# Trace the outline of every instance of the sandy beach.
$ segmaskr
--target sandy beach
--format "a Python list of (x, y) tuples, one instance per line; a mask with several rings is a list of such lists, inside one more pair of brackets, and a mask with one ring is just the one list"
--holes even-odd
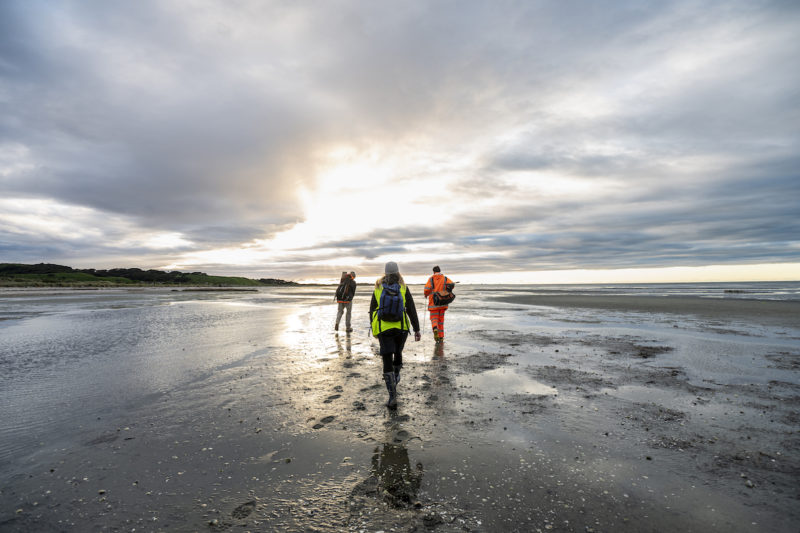
[[(354, 333), (332, 331), (336, 309), (326, 288), (267, 288), (255, 293), (175, 293), (153, 290), (18, 292), (0, 295), (0, 398), (4, 407), (0, 427), (0, 531), (706, 531), (792, 532), (800, 521), (800, 414), (800, 302), (617, 295), (547, 295), (464, 286), (447, 316), (445, 345), (436, 347), (424, 320), (423, 341), (407, 343), (397, 411), (387, 411), (376, 341), (367, 335), (368, 287), (360, 286), (354, 306)], [(421, 289), (412, 289), (423, 317)]]

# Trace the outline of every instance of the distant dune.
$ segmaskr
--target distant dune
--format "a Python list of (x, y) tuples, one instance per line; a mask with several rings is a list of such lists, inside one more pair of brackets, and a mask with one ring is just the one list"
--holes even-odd
[(143, 270), (138, 268), (118, 268), (106, 270), (90, 269), (77, 269), (67, 266), (43, 263), (30, 265), (26, 264), (0, 263), (0, 286), (29, 286), (33, 287), (52, 286), (115, 286), (148, 285), (213, 286), (217, 287), (240, 286), (272, 286), (297, 285), (296, 282), (270, 278), (252, 279), (241, 277), (213, 276), (200, 272), (187, 273), (176, 271)]

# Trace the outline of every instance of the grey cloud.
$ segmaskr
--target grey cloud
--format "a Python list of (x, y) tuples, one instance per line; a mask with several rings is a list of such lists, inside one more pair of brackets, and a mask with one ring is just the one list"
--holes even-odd
[[(159, 12), (158, 3), (114, 6), (100, 1), (95, 11), (82, 4), (66, 4), (52, 13), (37, 3), (6, 3), (4, 10), (11, 12), (13, 28), (2, 41), (3, 88), (12, 100), (5, 102), (0, 134), (5, 140), (26, 145), (38, 167), (2, 181), (7, 195), (35, 194), (140, 218), (146, 223), (162, 227), (236, 218), (238, 223), (278, 224), (296, 218), (293, 191), (298, 179), (305, 164), (302, 149), (310, 128), (308, 114), (313, 103), (294, 100), (265, 85), (234, 79), (238, 73), (207, 43), (204, 47), (183, 33), (175, 14)], [(63, 37), (77, 24), (86, 37), (78, 41)]]
[[(473, 149), (479, 164), (449, 192), (453, 201), (468, 203), (481, 198), (514, 198), (521, 192), (508, 176), (545, 170), (579, 179), (609, 178), (620, 188), (587, 201), (569, 197), (533, 198), (495, 214), (471, 210), (446, 229), (442, 245), (484, 254), (486, 259), (452, 261), (461, 270), (612, 267), (742, 261), (797, 260), (797, 215), (800, 111), (796, 105), (800, 75), (789, 67), (800, 50), (795, 33), (800, 12), (795, 2), (690, 2), (420, 3), (347, 2), (307, 4), (244, 2), (234, 7), (202, 2), (188, 13), (181, 4), (157, 2), (118, 3), (7, 1), (0, 5), (0, 143), (25, 146), (35, 166), (0, 174), (0, 195), (50, 198), (132, 218), (146, 229), (184, 232), (200, 249), (265, 239), (302, 218), (294, 192), (299, 184), (311, 186), (317, 148), (338, 139), (353, 145), (426, 136), (446, 140), (439, 150)], [(369, 262), (382, 255), (411, 252), (438, 233), (423, 224), (388, 235), (365, 231), (319, 247), (332, 249), (331, 257), (354, 254)], [(31, 248), (10, 234), (0, 236), (10, 257), (76, 254), (80, 245), (41, 242)], [(574, 117), (555, 110), (560, 97), (571, 94), (613, 103), (611, 111)], [(305, 249), (268, 266), (291, 278), (314, 274)], [(686, 50), (688, 75), (651, 79), (677, 51)], [(695, 68), (691, 65), (693, 42), (699, 52), (735, 50)], [(107, 243), (92, 243), (92, 256), (113, 256), (115, 234)], [(690, 169), (696, 158), (721, 161), (700, 171)], [(608, 142), (622, 149), (611, 156), (596, 147)], [(499, 140), (506, 129), (517, 133), (513, 140)], [(427, 273), (430, 265), (409, 264)]]

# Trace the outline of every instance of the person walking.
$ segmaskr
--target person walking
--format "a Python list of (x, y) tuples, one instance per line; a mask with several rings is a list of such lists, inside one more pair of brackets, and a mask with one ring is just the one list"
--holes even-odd
[(415, 341), (419, 341), (421, 337), (418, 317), (411, 293), (400, 274), (397, 262), (390, 261), (385, 264), (385, 275), (376, 281), (369, 308), (372, 335), (378, 338), (383, 365), (383, 376), (389, 395), (386, 406), (392, 409), (397, 407), (396, 388), (400, 378), (400, 371), (403, 365), (402, 352), (410, 330), (413, 328)]
[(444, 317), (445, 313), (448, 308), (448, 304), (435, 303), (434, 295), (438, 293), (440, 294), (451, 293), (454, 284), (449, 278), (442, 274), (439, 266), (433, 266), (433, 274), (428, 280), (424, 288), (424, 294), (428, 299), (428, 308), (435, 341), (437, 344), (443, 342), (444, 338)]
[(357, 285), (355, 281), (356, 273), (353, 271), (349, 273), (343, 271), (340, 283), (334, 297), (338, 304), (338, 308), (335, 325), (335, 330), (338, 331), (341, 318), (346, 309), (346, 332), (352, 332), (351, 321), (352, 305), (352, 301), (355, 294)]

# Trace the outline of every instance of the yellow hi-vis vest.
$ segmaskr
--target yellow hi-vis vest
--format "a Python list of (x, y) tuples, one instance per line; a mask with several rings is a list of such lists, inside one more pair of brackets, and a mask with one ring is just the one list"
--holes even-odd
[[(400, 288), (403, 304), (403, 313), (401, 321), (393, 322), (389, 322), (378, 319), (378, 311), (379, 307), (372, 314), (372, 321), (371, 323), (373, 336), (377, 336), (382, 332), (391, 329), (397, 329), (409, 331), (409, 322), (405, 312), (406, 300), (405, 295), (407, 286), (400, 284)], [(383, 288), (382, 284), (374, 290), (374, 296), (379, 306)]]

